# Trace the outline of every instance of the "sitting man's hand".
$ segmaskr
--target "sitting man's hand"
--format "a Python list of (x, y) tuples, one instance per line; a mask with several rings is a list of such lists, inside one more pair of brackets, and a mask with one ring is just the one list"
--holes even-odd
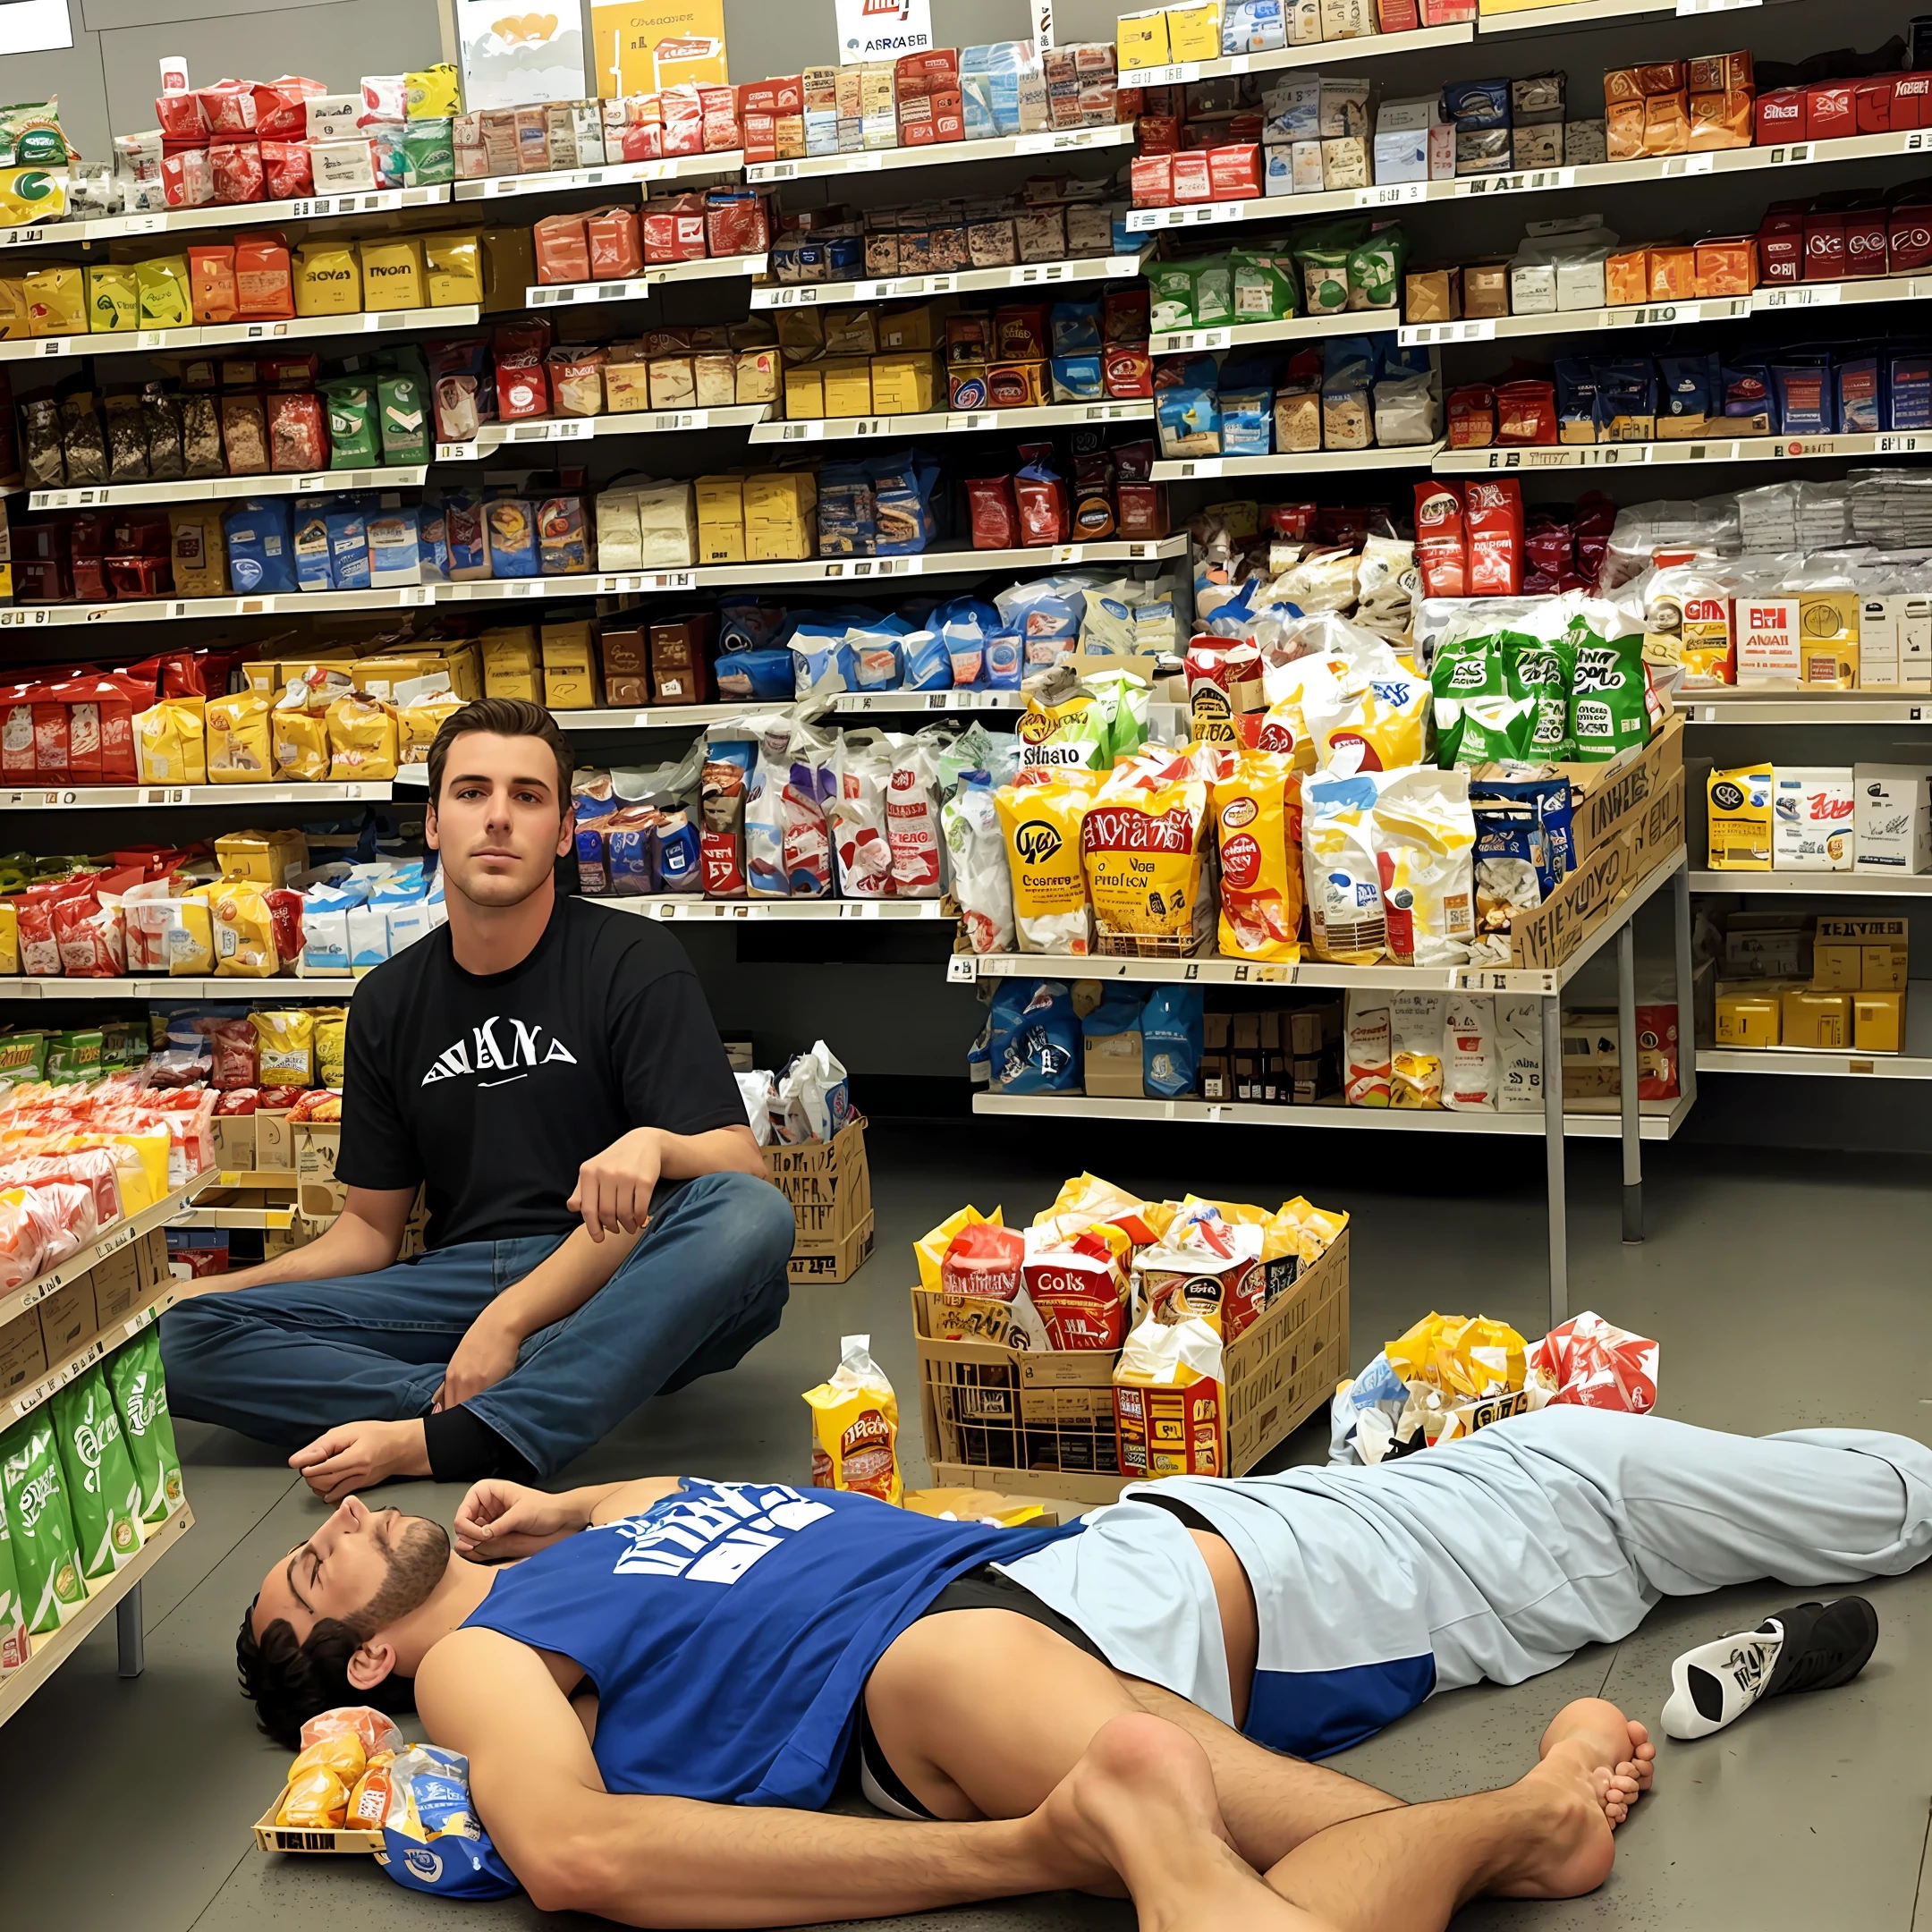
[(458, 1554), (473, 1562), (490, 1563), (529, 1556), (584, 1527), (581, 1512), (564, 1497), (499, 1479), (487, 1479), (470, 1487), (454, 1518), (454, 1546)]
[(427, 1477), (430, 1472), (422, 1421), (419, 1419), (398, 1421), (360, 1421), (334, 1428), (287, 1459), (319, 1498), (332, 1505), (352, 1494), (393, 1477)]
[(448, 1362), (444, 1381), (431, 1405), (437, 1411), (453, 1409), (504, 1379), (515, 1367), (521, 1337), (493, 1318), (491, 1309), (486, 1309), (472, 1323)]
[(662, 1148), (657, 1129), (642, 1128), (631, 1131), (580, 1165), (578, 1186), (566, 1204), (570, 1211), (580, 1214), (593, 1241), (601, 1242), (607, 1229), (621, 1228), (626, 1234), (637, 1233), (648, 1221), (651, 1199), (661, 1172)]

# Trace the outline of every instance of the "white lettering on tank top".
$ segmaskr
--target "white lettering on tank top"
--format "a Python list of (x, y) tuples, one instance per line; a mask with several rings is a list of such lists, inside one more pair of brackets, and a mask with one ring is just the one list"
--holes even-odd
[[(423, 1086), (461, 1075), (530, 1068), (553, 1063), (578, 1064), (577, 1056), (540, 1025), (528, 1024), (513, 1017), (494, 1015), (472, 1030), (467, 1038), (455, 1041), (439, 1054), (420, 1079)], [(506, 1026), (511, 1036), (506, 1039), (495, 1030)]]
[(625, 1538), (629, 1546), (614, 1564), (613, 1574), (657, 1575), (723, 1585), (733, 1584), (767, 1553), (814, 1522), (834, 1513), (829, 1505), (807, 1499), (793, 1488), (779, 1486), (765, 1487), (727, 1483), (708, 1486), (709, 1495), (685, 1496), (655, 1515), (628, 1519), (609, 1527)]

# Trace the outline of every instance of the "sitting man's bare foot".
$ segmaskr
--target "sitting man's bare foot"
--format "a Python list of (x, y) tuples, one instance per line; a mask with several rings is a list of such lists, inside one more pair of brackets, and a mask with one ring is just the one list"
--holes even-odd
[(1656, 1750), (1642, 1723), (1627, 1719), (1617, 1707), (1603, 1699), (1576, 1699), (1561, 1710), (1545, 1733), (1539, 1745), (1539, 1758), (1546, 1758), (1554, 1743), (1587, 1735), (1593, 1745), (1606, 1745), (1617, 1752), (1605, 1798), (1606, 1814), (1613, 1828), (1624, 1821), (1639, 1796), (1651, 1788)]
[(1624, 1714), (1605, 1700), (1588, 1698), (1567, 1706), (1552, 1723), (1541, 1741), (1539, 1764), (1511, 1791), (1531, 1808), (1521, 1834), (1521, 1858), (1490, 1889), (1507, 1896), (1571, 1897), (1596, 1889), (1606, 1878), (1615, 1858), (1612, 1826), (1625, 1817), (1640, 1789), (1635, 1774), (1618, 1771), (1619, 1764), (1634, 1764), (1632, 1735)]

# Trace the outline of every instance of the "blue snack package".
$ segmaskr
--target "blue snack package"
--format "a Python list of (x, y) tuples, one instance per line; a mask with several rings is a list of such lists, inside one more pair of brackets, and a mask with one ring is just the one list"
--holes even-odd
[(446, 1897), (478, 1899), (509, 1897), (521, 1887), (476, 1818), (470, 1794), (468, 1760), (462, 1754), (420, 1744), (399, 1753), (392, 1766), (393, 1791), (383, 1828), (384, 1846), (376, 1857), (393, 1880), (407, 1888)]
[(1138, 1030), (1145, 1001), (1143, 996), (1125, 987), (1105, 986), (1100, 1004), (1080, 1018), (1082, 1038), (1098, 1038)]
[(1920, 348), (1891, 352), (1886, 360), (1886, 413), (1889, 428), (1895, 431), (1932, 429), (1932, 353)]
[(1527, 858), (1535, 865), (1546, 894), (1575, 867), (1573, 804), (1569, 779), (1559, 777), (1512, 779), (1485, 778), (1470, 781), (1470, 802), (1479, 827), (1479, 856), (1487, 810), (1499, 827), (1516, 822), (1511, 815), (1519, 811), (1528, 813), (1530, 829), (1525, 839)]
[(1170, 1098), (1196, 1091), (1204, 1037), (1204, 993), (1199, 987), (1160, 986), (1150, 994), (1141, 1013), (1140, 1029), (1143, 1038), (1143, 1086), (1148, 1097)]
[(1273, 451), (1274, 391), (1263, 387), (1224, 392), (1220, 395), (1223, 453), (1229, 455), (1267, 455)]
[(1096, 352), (1054, 356), (1049, 364), (1053, 402), (1056, 403), (1094, 402), (1105, 398), (1102, 357)]
[(327, 498), (296, 498), (293, 504), (292, 538), (299, 588), (305, 592), (326, 592), (335, 588), (331, 567), (329, 536), (326, 521)]
[(1835, 371), (1838, 433), (1848, 435), (1877, 433), (1888, 428), (1879, 376), (1879, 363), (1877, 355), (1853, 357), (1837, 363)]
[(604, 834), (600, 826), (594, 824), (578, 824), (574, 835), (574, 849), (577, 863), (580, 892), (588, 896), (601, 896), (609, 894), (610, 886)]
[(496, 579), (533, 578), (540, 574), (534, 500), (508, 495), (491, 498), (484, 504), (483, 518), (491, 576)]
[(296, 591), (299, 588), (294, 562), (290, 501), (286, 498), (247, 499), (223, 518), (231, 584), (241, 594), (269, 594)]
[(793, 653), (787, 646), (775, 648), (736, 648), (721, 652), (715, 666), (720, 699), (734, 700), (749, 699), (790, 699), (796, 694)]
[(1157, 398), (1157, 423), (1162, 456), (1170, 459), (1217, 454), (1221, 452), (1222, 421), (1217, 392), (1211, 388), (1176, 387), (1159, 392)]
[(1778, 435), (1828, 435), (1835, 432), (1834, 386), (1829, 361), (1774, 363), (1770, 369)]
[(443, 506), (447, 547), (447, 572), (453, 580), (472, 579), (487, 572), (488, 551), (484, 530), (483, 504), (480, 493), (470, 488), (451, 488), (444, 491)]
[(1512, 125), (1512, 97), (1510, 81), (1507, 78), (1453, 82), (1444, 88), (1442, 98), (1444, 115), (1461, 131), (1477, 131), (1507, 128)]
[(1059, 301), (1052, 306), (1050, 319), (1050, 354), (1055, 357), (1098, 352), (1103, 348), (1102, 306), (1098, 300)]
[(1657, 412), (1660, 418), (1703, 419), (1722, 411), (1718, 405), (1723, 393), (1720, 364), (1715, 353), (1661, 353), (1656, 358), (1658, 374)]
[(1043, 980), (1004, 983), (995, 994), (989, 1016), (988, 1069), (994, 1091), (1021, 1095), (1079, 1091), (1080, 1085), (1080, 1034), (1068, 987), (1063, 982)]
[(1595, 433), (1595, 410), (1597, 383), (1594, 367), (1589, 359), (1582, 356), (1556, 357), (1553, 371), (1555, 387), (1559, 441), (1594, 441)]
[(658, 890), (653, 867), (653, 826), (648, 824), (612, 824), (605, 834), (608, 889), (614, 896), (644, 896)]
[(366, 512), (352, 503), (344, 504), (340, 500), (326, 514), (333, 575), (337, 589), (367, 589), (371, 582)]
[(996, 690), (1019, 690), (1021, 680), (1024, 651), (1023, 640), (1017, 631), (1005, 630), (992, 633), (986, 639), (984, 651), (984, 674), (987, 687)]
[(704, 889), (699, 858), (699, 835), (688, 809), (681, 807), (660, 813), (660, 822), (652, 828), (652, 867), (659, 893), (701, 894)]
[(943, 640), (933, 630), (920, 630), (909, 633), (901, 645), (903, 657), (902, 688), (909, 691), (936, 691), (950, 689), (953, 682), (949, 653)]
[(1743, 361), (1721, 368), (1724, 415), (1742, 433), (1768, 435), (1772, 433), (1774, 401), (1768, 366), (1761, 362)]

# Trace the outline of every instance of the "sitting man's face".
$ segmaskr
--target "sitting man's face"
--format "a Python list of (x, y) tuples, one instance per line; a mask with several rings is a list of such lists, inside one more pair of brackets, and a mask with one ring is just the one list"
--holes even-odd
[(298, 1642), (306, 1640), (318, 1621), (326, 1617), (346, 1623), (364, 1640), (423, 1605), (446, 1572), (451, 1547), (447, 1532), (431, 1519), (405, 1516), (394, 1508), (371, 1513), (359, 1497), (351, 1496), (302, 1544), (266, 1575), (250, 1620), (257, 1638), (276, 1619), (289, 1623)]

